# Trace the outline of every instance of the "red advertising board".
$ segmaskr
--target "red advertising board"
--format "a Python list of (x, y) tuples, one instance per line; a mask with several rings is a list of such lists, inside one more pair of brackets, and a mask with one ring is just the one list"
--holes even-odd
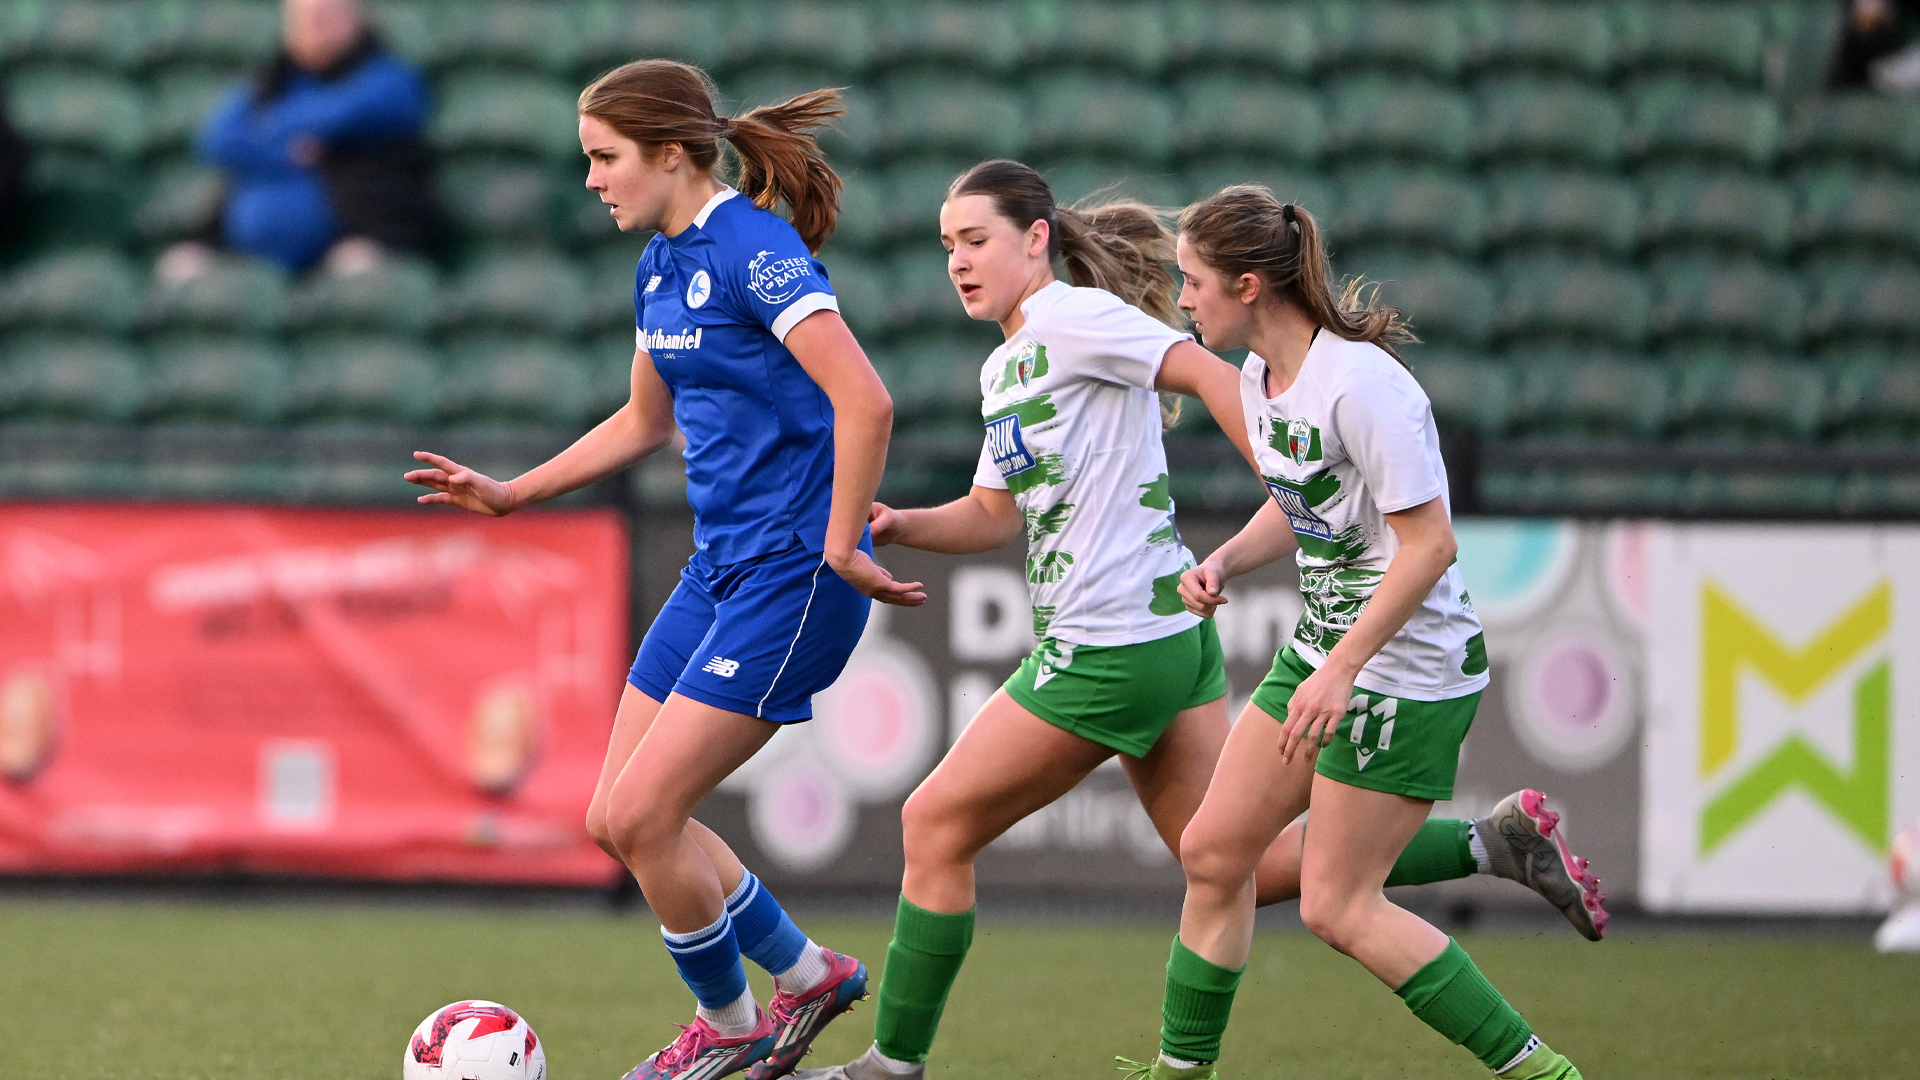
[(594, 884), (610, 881), (618, 868), (586, 838), (582, 825), (622, 684), (627, 642), (627, 544), (623, 522), (609, 511), (555, 511), (490, 521), (463, 514), (214, 507), (0, 505), (0, 873), (74, 873), (225, 869), (366, 878)]

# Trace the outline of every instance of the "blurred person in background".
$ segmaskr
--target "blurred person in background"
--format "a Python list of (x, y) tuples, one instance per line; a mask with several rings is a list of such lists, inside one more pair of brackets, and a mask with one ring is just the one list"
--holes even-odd
[(1872, 86), (1889, 93), (1920, 94), (1920, 13), (1920, 0), (1841, 0), (1847, 12), (1828, 78), (1829, 89), (1842, 89)]
[[(425, 251), (434, 241), (438, 216), (429, 193), (427, 153), (421, 135), (428, 113), (428, 93), (419, 71), (384, 50), (356, 0), (284, 0), (283, 47), (248, 84), (235, 88), (213, 113), (195, 141), (199, 155), (222, 168), (227, 185), (217, 221), (209, 231), (219, 247), (272, 259), (294, 273), (326, 261), (332, 270), (350, 272), (372, 266), (387, 251)], [(162, 277), (189, 277), (211, 257), (210, 244), (178, 244), (161, 258)]]

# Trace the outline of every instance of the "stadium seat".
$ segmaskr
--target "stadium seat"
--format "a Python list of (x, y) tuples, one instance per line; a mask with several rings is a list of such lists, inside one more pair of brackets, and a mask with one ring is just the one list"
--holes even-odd
[(788, 0), (782, 3), (737, 6), (725, 36), (724, 63), (738, 71), (764, 66), (790, 64), (823, 68), (835, 74), (832, 85), (843, 85), (863, 76), (871, 50), (871, 21), (866, 10), (858, 5), (810, 0)]
[(1597, 359), (1580, 362), (1563, 359), (1535, 361), (1518, 354), (1522, 380), (1517, 415), (1523, 430), (1531, 434), (1563, 438), (1647, 439), (1658, 436), (1666, 424), (1669, 405), (1669, 379), (1665, 368), (1645, 362)]
[(1784, 184), (1743, 172), (1686, 170), (1659, 173), (1649, 179), (1647, 208), (1643, 218), (1643, 241), (1652, 246), (1707, 245), (1744, 250), (1775, 258), (1785, 255), (1792, 243), (1794, 231), (1793, 198)]
[(887, 270), (889, 279), (885, 298), (887, 323), (895, 329), (918, 326), (963, 324), (969, 320), (947, 272), (945, 253), (935, 244), (913, 246), (891, 261)]
[(1762, 5), (1747, 3), (1670, 2), (1637, 2), (1630, 0), (1615, 6), (1615, 39), (1618, 65), (1631, 70), (1690, 73), (1755, 87), (1760, 86), (1766, 60), (1766, 14)]
[(1704, 516), (1831, 516), (1836, 512), (1840, 491), (1840, 476), (1830, 472), (1804, 472), (1759, 467), (1731, 469), (1697, 469), (1683, 484), (1676, 507), (1681, 513)]
[(886, 5), (879, 10), (879, 23), (874, 42), (873, 61), (884, 68), (921, 70), (930, 65), (972, 73), (996, 74), (1010, 71), (1020, 64), (1026, 47), (1017, 4), (1005, 2), (963, 3), (934, 1)]
[(1029, 151), (1044, 154), (1108, 154), (1140, 163), (1165, 161), (1171, 154), (1178, 136), (1176, 108), (1169, 98), (1140, 84), (1075, 76), (1061, 76), (1039, 80), (1032, 86), (1029, 137)]
[(434, 351), (416, 342), (384, 337), (331, 336), (308, 339), (300, 345), (287, 403), (288, 414), (309, 419), (382, 421), (418, 425), (434, 417), (441, 392), (440, 364)]
[(1592, 465), (1581, 467), (1544, 467), (1511, 475), (1511, 470), (1490, 469), (1482, 475), (1479, 490), (1483, 506), (1490, 510), (1539, 514), (1635, 514), (1656, 515), (1670, 513), (1678, 502), (1683, 478), (1677, 471), (1618, 466)]
[(1841, 249), (1881, 250), (1913, 256), (1920, 255), (1920, 177), (1877, 172), (1861, 173), (1842, 167), (1819, 170), (1801, 179), (1797, 240), (1808, 253), (1832, 253)]
[(1633, 183), (1600, 174), (1523, 171), (1504, 171), (1492, 177), (1487, 227), (1488, 244), (1498, 247), (1517, 248), (1541, 244), (1590, 249), (1606, 255), (1624, 256), (1632, 253), (1638, 243), (1641, 211), (1639, 190)]
[(975, 160), (967, 158), (950, 158), (915, 161), (892, 169), (887, 175), (889, 233), (911, 246), (927, 245), (938, 251), (938, 213), (949, 187)]
[(213, 419), (267, 424), (283, 416), (292, 375), (288, 356), (276, 345), (256, 339), (189, 337), (156, 343), (150, 350), (152, 373), (148, 383), (144, 413), (150, 417)]
[(280, 45), (281, 15), (277, 5), (243, 0), (148, 0), (144, 60), (152, 66), (199, 62), (231, 68), (251, 67), (264, 63)]
[(142, 282), (139, 272), (124, 256), (110, 250), (68, 249), (52, 252), (11, 272), (0, 295), (0, 325), (12, 330), (27, 328), (56, 328), (119, 336), (132, 330), (140, 319)]
[(1022, 31), (1028, 42), (1027, 62), (1046, 71), (1068, 66), (1104, 73), (1123, 72), (1142, 78), (1156, 77), (1167, 62), (1171, 32), (1165, 4), (1146, 0), (1052, 0), (1046, 3), (1028, 5)]
[(583, 310), (584, 277), (572, 262), (554, 254), (533, 249), (516, 251), (508, 249), (484, 253), (456, 275), (452, 287), (443, 296), (442, 316), (451, 331), (464, 332), (486, 327), (508, 327), (568, 336), (579, 329)]
[(1420, 74), (1439, 79), (1452, 79), (1462, 70), (1468, 54), (1468, 40), (1460, 4), (1436, 2), (1396, 2), (1392, 0), (1367, 0), (1357, 3), (1328, 5), (1321, 11), (1329, 55), (1326, 62), (1345, 68), (1373, 68), (1384, 72)]
[(1021, 95), (998, 84), (940, 76), (906, 75), (890, 80), (884, 89), (885, 144), (891, 148), (910, 147), (916, 152), (944, 152), (981, 157), (1016, 157), (1023, 152), (1026, 133), (1026, 103)]
[(707, 67), (720, 61), (728, 32), (729, 5), (695, 0), (589, 0), (578, 7), (583, 73), (597, 72), (641, 57), (665, 57)]
[[(1240, 184), (1258, 184), (1268, 187), (1277, 198), (1297, 204), (1314, 214), (1324, 227), (1337, 230), (1339, 206), (1337, 201), (1338, 189), (1323, 173), (1276, 166), (1265, 162), (1208, 157), (1195, 169), (1185, 174), (1185, 183), (1189, 200), (1197, 200), (1209, 196), (1228, 186)], [(1336, 231), (1328, 240), (1336, 246), (1344, 242)]]
[(1502, 78), (1480, 89), (1480, 108), (1476, 144), (1479, 155), (1504, 167), (1520, 161), (1548, 161), (1604, 168), (1611, 168), (1620, 157), (1625, 121), (1615, 95), (1589, 85), (1547, 80)]
[(1069, 205), (1088, 200), (1098, 203), (1119, 200), (1139, 201), (1151, 206), (1172, 210), (1185, 205), (1185, 188), (1177, 179), (1165, 174), (1143, 170), (1132, 170), (1107, 161), (1070, 159), (1051, 165), (1044, 172), (1058, 204)]
[(590, 387), (585, 365), (573, 350), (543, 339), (507, 340), (486, 339), (459, 342), (449, 347), (448, 371), (442, 385), (440, 408), (442, 416), (455, 420), (494, 419), (577, 429), (586, 416)]
[(915, 340), (898, 355), (898, 393), (906, 411), (923, 419), (944, 418), (953, 421), (961, 436), (979, 439), (981, 408), (981, 370), (998, 341), (998, 330), (972, 325), (951, 333), (938, 333)]
[(841, 211), (830, 243), (837, 249), (849, 247), (862, 249), (876, 247), (886, 239), (889, 228), (886, 185), (884, 178), (863, 170), (841, 168), (836, 170), (842, 179)]
[(1307, 163), (1319, 160), (1326, 138), (1323, 108), (1318, 94), (1304, 85), (1251, 79), (1243, 75), (1209, 75), (1190, 80), (1181, 87), (1182, 109), (1179, 124), (1179, 144), (1183, 154), (1223, 153)]
[(1888, 473), (1880, 469), (1862, 469), (1843, 479), (1835, 506), (1840, 513), (1861, 517), (1879, 518), (1920, 516), (1920, 472)]
[(893, 313), (891, 307), (892, 277), (886, 264), (851, 252), (824, 252), (823, 262), (836, 295), (840, 313), (854, 333), (864, 342), (883, 335), (891, 328)]
[(1920, 167), (1920, 107), (1911, 101), (1872, 90), (1815, 96), (1795, 104), (1785, 139), (1786, 151), (1797, 160), (1824, 164), (1846, 159), (1872, 164), (1892, 164), (1910, 169)]
[(573, 159), (579, 155), (576, 105), (577, 91), (564, 82), (512, 72), (470, 69), (448, 78), (439, 96), (439, 106), (430, 131), (430, 141), (444, 149), (459, 152), (494, 151)]
[(371, 0), (367, 5), (369, 16), (387, 46), (404, 59), (428, 69), (437, 68), (459, 43), (454, 24), (458, 17), (457, 5), (451, 13), (439, 0)]
[(630, 329), (607, 334), (590, 343), (583, 356), (589, 381), (587, 404), (587, 415), (594, 422), (612, 415), (630, 400), (635, 339)]
[(1776, 105), (1761, 94), (1676, 81), (1661, 81), (1645, 86), (1632, 95), (1633, 110), (1625, 145), (1633, 156), (1644, 159), (1701, 159), (1725, 161), (1763, 170), (1771, 167), (1779, 146), (1781, 126)]
[(1801, 443), (1816, 437), (1825, 417), (1826, 377), (1819, 366), (1805, 363), (1711, 353), (1681, 361), (1672, 417), (1679, 435), (1692, 439), (1731, 440), (1747, 443)]
[(1920, 343), (1920, 267), (1909, 261), (1832, 261), (1817, 262), (1807, 268), (1806, 279), (1813, 294), (1805, 326), (1810, 337), (1826, 341), (1893, 340)]
[(134, 215), (134, 225), (141, 239), (149, 243), (163, 243), (193, 237), (218, 219), (221, 208), (222, 178), (217, 169), (188, 159), (153, 169), (146, 191)]
[(464, 1), (439, 7), (443, 40), (434, 62), (442, 64), (483, 65), (541, 71), (571, 79), (580, 59), (580, 32), (569, 5), (531, 0)]
[[(141, 491), (138, 464), (139, 442), (134, 431), (120, 424), (54, 419), (15, 419), (0, 424), (0, 497), (17, 499), (40, 497), (70, 498), (80, 495), (130, 496)], [(0, 362), (0, 384), (5, 382), (4, 362)]]
[[(842, 87), (842, 101), (846, 113), (813, 132), (827, 156), (838, 167), (850, 158), (865, 160), (885, 152), (891, 117), (882, 96), (863, 79), (862, 85)], [(736, 116), (755, 106), (779, 104), (799, 94), (847, 82), (846, 77), (817, 69), (778, 68), (774, 69), (748, 69), (722, 86), (722, 100), (715, 106), (723, 113)]]
[(1349, 79), (1334, 86), (1331, 95), (1330, 149), (1343, 156), (1385, 156), (1462, 164), (1470, 156), (1473, 144), (1473, 109), (1470, 99), (1460, 91), (1424, 82), (1373, 77)]
[(1529, 69), (1552, 74), (1567, 74), (1598, 82), (1608, 74), (1613, 60), (1613, 30), (1606, 8), (1592, 4), (1572, 4), (1543, 0), (1499, 0), (1468, 5), (1465, 12), (1471, 66), (1483, 71), (1505, 73)]
[(1201, 0), (1178, 5), (1170, 17), (1174, 28), (1174, 60), (1189, 70), (1214, 70), (1230, 68), (1303, 79), (1313, 75), (1320, 62), (1324, 37), (1315, 8), (1308, 3), (1250, 3), (1231, 0)]
[(1514, 381), (1512, 373), (1502, 364), (1450, 354), (1429, 355), (1422, 353), (1409, 358), (1415, 377), (1429, 398), (1436, 421), (1443, 427), (1457, 426), (1488, 439), (1498, 438), (1504, 433), (1509, 422), (1513, 405)]
[(56, 337), (34, 334), (13, 337), (8, 343), (4, 366), (0, 366), (0, 415), (11, 417), (66, 418), (111, 423), (127, 423), (138, 413), (145, 398), (147, 375), (136, 354), (122, 342), (96, 337)]
[(1657, 286), (1651, 326), (1655, 335), (1669, 341), (1746, 342), (1785, 349), (1798, 348), (1803, 332), (1806, 299), (1798, 278), (1782, 269), (1749, 257), (1725, 261), (1698, 254), (1675, 258), (1654, 268)]
[(145, 117), (146, 134), (145, 148), (148, 153), (183, 153), (189, 148), (195, 136), (225, 95), (239, 84), (230, 73), (210, 68), (187, 67), (168, 69), (155, 78), (147, 102)]
[(644, 248), (644, 244), (628, 243), (622, 238), (599, 248), (585, 264), (586, 289), (582, 299), (582, 324), (593, 331), (624, 335), (629, 356), (633, 350), (636, 319), (634, 296), (638, 263)]
[(1398, 170), (1375, 168), (1340, 174), (1336, 181), (1342, 195), (1336, 230), (1329, 236), (1329, 244), (1353, 246), (1406, 246), (1434, 248), (1461, 255), (1476, 255), (1485, 240), (1486, 206), (1480, 187), (1462, 175), (1423, 169)]
[(1857, 444), (1888, 444), (1908, 448), (1920, 441), (1920, 352), (1901, 355), (1870, 354), (1833, 364), (1834, 371), (1827, 418), (1830, 435), (1835, 441)]
[(1335, 260), (1340, 276), (1357, 275), (1378, 283), (1377, 302), (1400, 309), (1409, 321), (1413, 332), (1426, 342), (1464, 347), (1484, 345), (1493, 334), (1495, 299), (1492, 283), (1477, 264), (1467, 264), (1453, 258), (1408, 252), (1362, 252)]
[(279, 331), (287, 313), (288, 301), (286, 276), (277, 265), (260, 259), (236, 256), (219, 258), (202, 271), (176, 282), (156, 279), (149, 287), (143, 321), (153, 327), (174, 330), (220, 331), (243, 334), (273, 334)]
[(1504, 260), (1500, 268), (1504, 294), (1496, 318), (1502, 332), (1517, 348), (1524, 349), (1541, 340), (1597, 341), (1628, 348), (1639, 348), (1648, 330), (1650, 301), (1647, 285), (1641, 275), (1630, 267), (1594, 260), (1566, 260), (1546, 255), (1529, 255)]
[(488, 241), (542, 242), (557, 236), (563, 212), (562, 198), (573, 188), (572, 178), (553, 165), (517, 159), (477, 157), (442, 162), (435, 177), (442, 210), (460, 237)]
[(131, 70), (139, 65), (147, 48), (148, 10), (144, 4), (90, 0), (65, 0), (45, 3), (23, 3), (10, 5), (13, 25), (9, 38), (14, 60), (69, 63), (95, 70)]
[(349, 274), (323, 269), (312, 274), (294, 293), (288, 323), (302, 332), (360, 331), (404, 336), (425, 334), (434, 327), (438, 312), (438, 274), (432, 264), (422, 259), (400, 257), (390, 259), (362, 272)]
[(139, 153), (146, 141), (144, 95), (128, 80), (111, 74), (38, 68), (17, 72), (10, 81), (11, 116), (20, 133), (34, 144), (67, 148), (95, 157), (126, 161)]
[(148, 497), (218, 501), (276, 501), (286, 497), (289, 468), (287, 439), (277, 430), (237, 420), (192, 418), (164, 419), (147, 425), (138, 432), (141, 459), (138, 474), (141, 493)]

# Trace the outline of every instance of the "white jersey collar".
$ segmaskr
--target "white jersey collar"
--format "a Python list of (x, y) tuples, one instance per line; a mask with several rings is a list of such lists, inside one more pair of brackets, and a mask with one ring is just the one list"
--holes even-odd
[(1021, 311), (1025, 319), (1031, 319), (1036, 310), (1050, 307), (1059, 302), (1073, 286), (1056, 278), (1022, 302)]
[(737, 190), (727, 186), (723, 186), (722, 190), (717, 193), (704, 204), (693, 220), (692, 224), (703, 229), (713, 211), (722, 203), (739, 194)]

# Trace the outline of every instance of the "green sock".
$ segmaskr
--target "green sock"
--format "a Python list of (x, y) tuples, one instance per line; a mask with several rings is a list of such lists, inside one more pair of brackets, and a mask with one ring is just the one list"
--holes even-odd
[(1233, 1000), (1244, 969), (1228, 969), (1207, 961), (1186, 947), (1176, 934), (1171, 948), (1163, 1006), (1162, 1052), (1168, 1057), (1192, 1062), (1210, 1062), (1218, 1060), (1223, 1034), (1229, 1020)]
[(925, 1062), (949, 993), (971, 943), (975, 921), (974, 910), (956, 914), (936, 913), (917, 907), (902, 896), (898, 905), (893, 939), (889, 944), (875, 1021), (875, 1040), (882, 1054), (897, 1061)]
[(1426, 821), (1399, 856), (1385, 882), (1385, 886), (1417, 885), (1460, 878), (1476, 873), (1477, 865), (1469, 846), (1469, 820), (1433, 818)]
[(1529, 1026), (1484, 977), (1458, 943), (1449, 938), (1449, 944), (1438, 957), (1424, 966), (1395, 991), (1417, 1017), (1454, 1043), (1469, 1049), (1491, 1070), (1509, 1067), (1534, 1038)]

